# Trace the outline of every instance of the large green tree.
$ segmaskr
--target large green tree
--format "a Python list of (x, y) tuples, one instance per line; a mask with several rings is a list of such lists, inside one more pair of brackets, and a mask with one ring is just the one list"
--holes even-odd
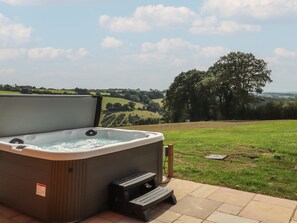
[(248, 53), (236, 52), (232, 52), (227, 55), (220, 58), (213, 66), (208, 69), (208, 75), (213, 76), (216, 80), (215, 93), (217, 97), (219, 109), (222, 115), (226, 119), (241, 118), (245, 116), (249, 108), (256, 100), (258, 94), (262, 93), (264, 85), (273, 81), (270, 79), (271, 70), (267, 69), (267, 64), (264, 60), (255, 58), (254, 54)]
[(164, 106), (167, 112), (167, 115), (170, 121), (176, 122), (183, 121), (186, 119), (190, 119), (194, 121), (208, 119), (209, 107), (209, 102), (208, 104), (209, 97), (208, 93), (209, 89), (206, 85), (205, 87), (203, 81), (206, 77), (206, 72), (200, 71), (194, 69), (187, 72), (183, 72), (179, 74), (169, 88), (166, 93), (166, 97), (164, 100)]
[(178, 122), (189, 118), (193, 121), (215, 119), (242, 119), (246, 118), (253, 104), (256, 102), (258, 94), (262, 93), (264, 85), (272, 81), (270, 77), (271, 71), (267, 69), (267, 63), (261, 59), (256, 59), (254, 55), (249, 53), (233, 52), (220, 58), (214, 65), (209, 68), (207, 72), (199, 71), (195, 69), (180, 73), (174, 80), (167, 91), (164, 101), (164, 106), (167, 112), (166, 114), (169, 121)]

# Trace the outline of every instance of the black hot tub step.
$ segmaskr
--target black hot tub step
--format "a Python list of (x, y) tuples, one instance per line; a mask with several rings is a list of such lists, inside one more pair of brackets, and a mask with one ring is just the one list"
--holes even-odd
[(160, 186), (141, 196), (130, 201), (129, 202), (129, 207), (133, 213), (137, 215), (140, 218), (145, 221), (149, 221), (148, 213), (148, 209), (149, 209), (162, 202), (166, 200), (167, 201), (173, 204), (176, 204), (176, 199), (173, 193), (173, 189), (161, 187)]
[(115, 182), (112, 184), (123, 189), (124, 190), (129, 190), (132, 188), (134, 188), (151, 181), (154, 181), (156, 177), (156, 175), (155, 173), (147, 172), (141, 172), (143, 173), (138, 173), (130, 176), (121, 180)]

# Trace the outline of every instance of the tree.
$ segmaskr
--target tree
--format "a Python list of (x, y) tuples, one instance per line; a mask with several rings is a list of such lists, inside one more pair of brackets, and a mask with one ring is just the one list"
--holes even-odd
[(159, 112), (160, 108), (160, 104), (156, 102), (150, 101), (147, 107), (147, 110), (153, 112)]
[(212, 76), (215, 80), (216, 86), (215, 91), (218, 101), (218, 105), (223, 117), (226, 119), (242, 118), (245, 114), (247, 110), (256, 100), (258, 94), (262, 93), (263, 89), (262, 88), (268, 83), (272, 82), (270, 77), (271, 71), (267, 69), (267, 63), (261, 59), (256, 59), (254, 55), (250, 53), (232, 52), (227, 55), (220, 58), (213, 66), (208, 69), (208, 76)]
[(128, 105), (132, 111), (133, 109), (134, 111), (136, 103), (131, 101), (129, 103), (128, 101)]
[(111, 111), (112, 109), (113, 111), (113, 104), (109, 102), (109, 103), (106, 104), (106, 109)]
[(210, 90), (203, 81), (206, 77), (206, 72), (200, 71), (194, 69), (187, 72), (183, 72), (179, 74), (166, 92), (166, 96), (164, 100), (164, 107), (166, 111), (165, 117), (174, 122), (184, 121), (186, 119), (190, 119), (194, 121), (203, 120), (209, 119), (209, 101), (212, 97), (209, 94)]

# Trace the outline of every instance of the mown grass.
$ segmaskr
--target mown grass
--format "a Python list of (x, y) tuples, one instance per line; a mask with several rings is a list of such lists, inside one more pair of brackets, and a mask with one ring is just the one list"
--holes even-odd
[[(196, 123), (172, 124), (159, 126), (159, 131), (163, 132), (165, 139), (164, 144), (174, 144), (174, 173), (175, 177), (209, 184), (226, 186), (232, 188), (264, 194), (292, 199), (297, 199), (297, 120), (289, 120), (287, 121), (240, 122), (201, 122), (202, 128)], [(210, 160), (203, 157), (208, 154), (225, 154), (229, 156), (224, 160)], [(143, 130), (147, 130), (152, 127), (146, 126), (141, 126)], [(192, 124), (193, 128), (189, 128)]]
[(160, 99), (154, 99), (151, 101), (158, 103), (162, 108), (163, 106), (163, 98), (158, 98)]
[(0, 94), (20, 94), (20, 92), (12, 91), (4, 91), (0, 90)]
[[(132, 101), (125, 99), (121, 98), (109, 97), (104, 97), (103, 95), (102, 105), (102, 109), (106, 110), (106, 104), (109, 103), (113, 103), (111, 104), (118, 103), (123, 104), (121, 105), (127, 104)], [(142, 103), (134, 102), (135, 103), (135, 107), (136, 109), (141, 108), (143, 108), (143, 104)]]
[[(66, 90), (56, 89), (54, 90), (49, 90), (53, 93), (58, 94), (63, 94), (65, 92), (68, 94), (76, 94), (76, 92), (72, 90)], [(47, 91), (47, 90), (48, 89), (44, 90)]]

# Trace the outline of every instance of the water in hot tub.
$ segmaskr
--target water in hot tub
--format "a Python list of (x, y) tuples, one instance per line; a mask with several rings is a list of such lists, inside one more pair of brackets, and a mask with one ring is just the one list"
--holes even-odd
[(124, 139), (117, 139), (97, 138), (82, 138), (80, 139), (69, 139), (65, 141), (57, 142), (58, 141), (48, 144), (39, 145), (40, 148), (44, 150), (50, 151), (61, 152), (67, 152), (84, 151), (93, 150), (93, 149), (107, 145), (123, 142), (128, 141)]

